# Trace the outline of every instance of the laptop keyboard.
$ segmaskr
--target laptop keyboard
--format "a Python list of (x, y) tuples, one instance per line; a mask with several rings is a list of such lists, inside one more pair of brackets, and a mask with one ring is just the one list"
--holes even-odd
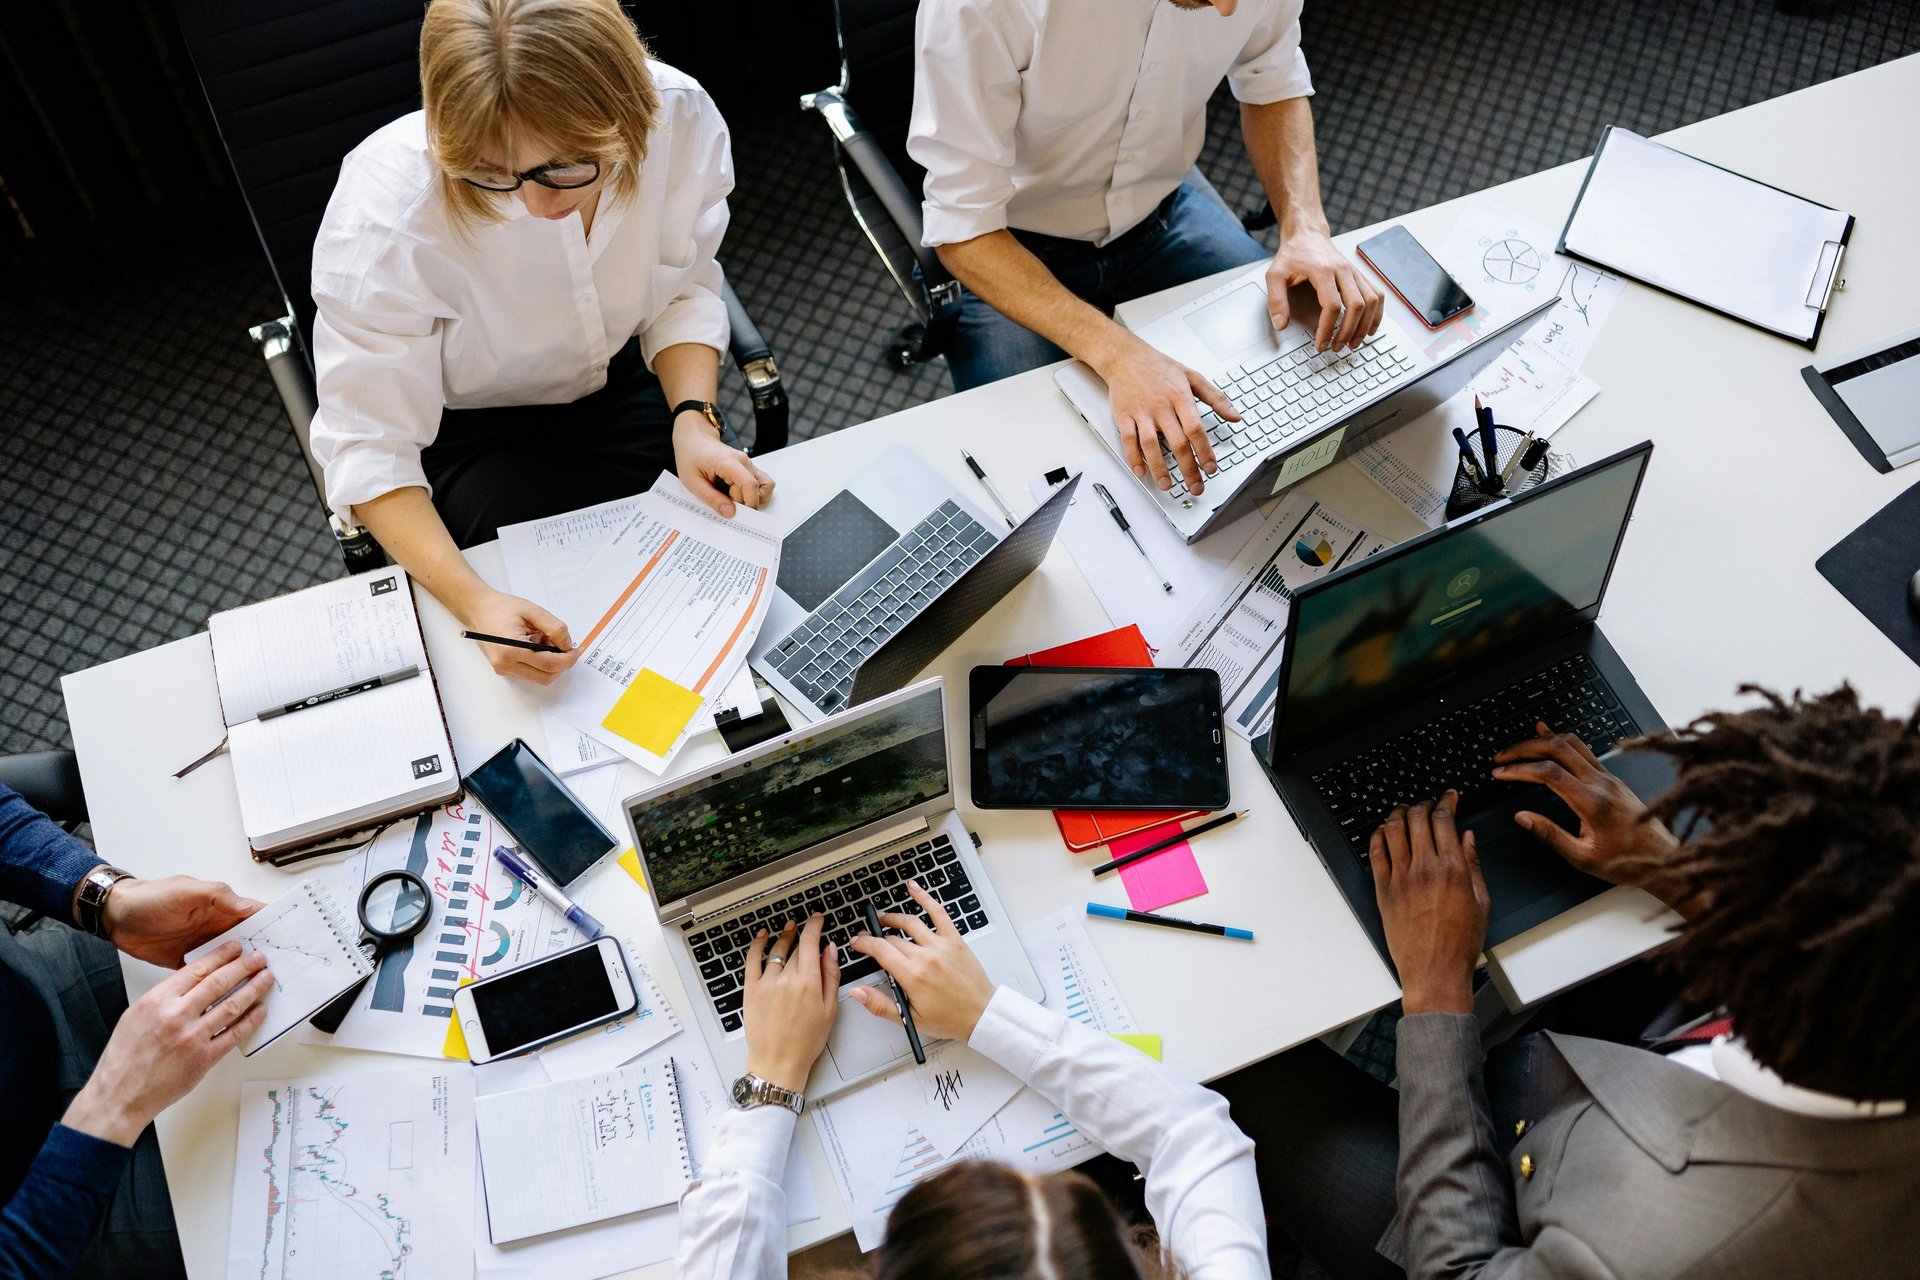
[(842, 985), (878, 971), (877, 962), (847, 949), (852, 937), (865, 930), (862, 904), (871, 899), (877, 912), (922, 913), (907, 891), (906, 881), (913, 878), (945, 907), (961, 934), (986, 926), (990, 920), (958, 854), (944, 833), (924, 841), (892, 849), (863, 866), (826, 877), (815, 883), (725, 919), (688, 924), (688, 944), (724, 1032), (741, 1028), (745, 955), (754, 935), (761, 927), (776, 935), (789, 918), (801, 923), (812, 913), (824, 915), (822, 942), (831, 941), (840, 948)]
[(1433, 799), (1450, 788), (1461, 792), (1459, 812), (1467, 814), (1498, 800), (1502, 791), (1517, 789), (1517, 785), (1497, 782), (1491, 777), (1492, 757), (1498, 750), (1536, 736), (1535, 721), (1545, 721), (1557, 732), (1574, 732), (1597, 756), (1640, 730), (1589, 658), (1582, 653), (1380, 744), (1347, 761), (1313, 774), (1312, 782), (1334, 816), (1355, 855), (1367, 858), (1371, 834), (1395, 805)]
[(846, 706), (859, 665), (912, 619), (997, 542), (993, 533), (949, 500), (890, 546), (880, 557), (826, 600), (768, 653), (767, 663), (824, 713), (831, 714)]
[[(1316, 352), (1309, 341), (1256, 366), (1235, 366), (1223, 372), (1217, 384), (1243, 416), (1238, 424), (1221, 418), (1211, 410), (1202, 409), (1201, 418), (1221, 470), (1255, 460), (1360, 400), (1373, 395), (1416, 366), (1391, 336), (1377, 332), (1353, 349)], [(1164, 450), (1172, 483), (1171, 496), (1185, 496), (1189, 492), (1170, 453)]]

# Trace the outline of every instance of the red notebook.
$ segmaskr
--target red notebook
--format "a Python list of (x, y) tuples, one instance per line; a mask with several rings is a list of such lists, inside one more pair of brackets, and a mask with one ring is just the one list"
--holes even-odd
[[(1147, 667), (1153, 666), (1152, 651), (1137, 625), (1130, 625), (1101, 634), (1009, 660), (1005, 665)], [(1168, 823), (1177, 823), (1203, 815), (1203, 810), (1174, 813), (1163, 811), (1055, 811), (1054, 815), (1067, 848), (1078, 853), (1137, 832)]]

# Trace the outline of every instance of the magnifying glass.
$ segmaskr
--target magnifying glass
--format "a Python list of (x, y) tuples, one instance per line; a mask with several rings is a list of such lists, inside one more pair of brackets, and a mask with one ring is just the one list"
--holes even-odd
[[(409, 871), (396, 869), (380, 873), (365, 885), (359, 900), (358, 913), (364, 931), (358, 945), (376, 967), (385, 956), (423, 930), (431, 914), (432, 896), (424, 879)], [(310, 1025), (324, 1032), (334, 1033), (353, 1005), (358, 994), (372, 975), (362, 978), (310, 1019)]]

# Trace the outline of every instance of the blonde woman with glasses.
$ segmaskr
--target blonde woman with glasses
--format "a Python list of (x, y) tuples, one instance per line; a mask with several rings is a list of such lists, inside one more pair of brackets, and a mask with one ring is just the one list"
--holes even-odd
[(733, 176), (727, 128), (711, 99), (692, 78), (651, 58), (616, 0), (432, 0), (420, 36), (423, 109), (379, 129), (347, 156), (317, 239), (312, 270), (319, 408), (311, 434), (333, 511), (368, 528), (391, 555), (472, 630), (556, 644), (562, 655), (484, 645), (496, 670), (546, 684), (578, 657), (564, 623), (540, 605), (491, 588), (466, 564), (458, 549), (494, 538), (498, 527), (645, 491), (666, 468), (723, 515), (767, 501), (774, 482), (719, 437), (717, 373), (729, 332), (716, 251), (726, 227)]

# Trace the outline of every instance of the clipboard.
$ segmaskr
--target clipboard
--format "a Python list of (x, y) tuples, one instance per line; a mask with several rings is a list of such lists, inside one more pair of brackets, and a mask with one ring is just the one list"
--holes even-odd
[[(1560, 236), (1557, 251), (1814, 350), (1835, 291), (1844, 287), (1841, 269), (1856, 219), (1851, 215), (1611, 125), (1604, 129)], [(1794, 301), (1812, 315), (1809, 333), (1772, 322), (1789, 314)], [(1782, 245), (1791, 246), (1792, 278), (1780, 275)], [(1774, 243), (1763, 248), (1756, 242), (1770, 235)], [(1796, 326), (1805, 313), (1792, 313)]]

